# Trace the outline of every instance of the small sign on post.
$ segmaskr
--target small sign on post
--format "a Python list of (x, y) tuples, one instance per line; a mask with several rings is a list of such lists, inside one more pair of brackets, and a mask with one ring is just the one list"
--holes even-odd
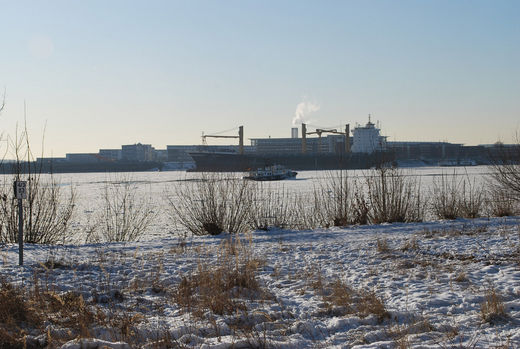
[(27, 198), (27, 181), (14, 181), (14, 193), (17, 200), (18, 198), (18, 231), (19, 253), (19, 265), (22, 266), (23, 264), (23, 207), (22, 200)]
[(25, 181), (15, 181), (15, 195), (17, 199), (26, 199), (27, 197), (27, 192), (26, 188), (27, 182)]

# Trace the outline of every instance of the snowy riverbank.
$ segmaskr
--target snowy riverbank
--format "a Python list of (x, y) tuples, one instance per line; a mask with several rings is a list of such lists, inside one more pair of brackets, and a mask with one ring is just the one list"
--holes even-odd
[[(447, 347), (454, 345), (485, 347), (504, 345), (520, 346), (520, 217), (408, 224), (389, 224), (303, 231), (258, 231), (245, 235), (239, 243), (229, 245), (229, 236), (157, 239), (150, 241), (120, 244), (97, 244), (73, 246), (48, 246), (26, 245), (24, 268), (17, 267), (17, 245), (0, 246), (1, 276), (7, 282), (24, 286), (27, 291), (34, 289), (35, 279), (41, 289), (49, 290), (63, 301), (67, 294), (80, 295), (86, 310), (98, 315), (83, 333), (65, 322), (54, 321), (55, 314), (49, 314), (40, 328), (27, 329), (29, 342), (60, 345), (77, 337), (89, 337), (112, 342), (127, 342), (132, 347), (182, 346), (193, 347), (255, 347), (259, 346), (291, 348), (312, 347)], [(236, 283), (230, 290), (230, 306), (217, 310), (200, 302), (202, 283), (194, 283), (194, 275), (208, 273), (227, 263), (231, 269), (247, 264), (250, 268), (253, 260), (255, 273), (249, 283)], [(195, 298), (183, 298), (187, 289)], [(74, 348), (78, 342), (69, 342), (65, 347)], [(500, 306), (493, 309), (490, 299)], [(189, 282), (199, 287), (186, 288)]]

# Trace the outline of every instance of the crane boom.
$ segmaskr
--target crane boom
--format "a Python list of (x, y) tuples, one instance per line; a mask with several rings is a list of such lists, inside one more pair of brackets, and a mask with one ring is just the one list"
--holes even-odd
[(346, 125), (345, 132), (338, 131), (337, 129), (324, 129), (318, 128), (311, 132), (306, 132), (306, 124), (302, 122), (302, 153), (306, 153), (306, 135), (317, 134), (319, 138), (318, 143), (321, 148), (321, 139), (322, 133), (331, 133), (336, 134), (345, 135), (345, 151), (350, 154), (350, 128), (349, 124)]
[(206, 139), (206, 138), (210, 137), (211, 138), (216, 138), (239, 139), (239, 153), (242, 154), (244, 153), (244, 148), (243, 141), (244, 137), (243, 130), (243, 126), (239, 126), (239, 134), (235, 136), (229, 135), (206, 135), (202, 134), (202, 141), (205, 146), (207, 144)]
[(218, 135), (205, 135), (201, 136), (204, 138), (208, 137), (215, 138), (239, 138), (239, 136), (234, 136)]

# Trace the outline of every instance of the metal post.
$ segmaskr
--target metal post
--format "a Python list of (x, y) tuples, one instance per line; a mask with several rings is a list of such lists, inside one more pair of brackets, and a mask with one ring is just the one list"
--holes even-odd
[(243, 126), (239, 126), (239, 154), (244, 154), (244, 135)]
[(350, 125), (348, 124), (346, 124), (345, 131), (345, 151), (346, 153), (350, 153)]
[(19, 265), (22, 266), (23, 264), (23, 208), (22, 199), (18, 199), (18, 228), (18, 232), (19, 252)]
[(18, 181), (14, 181), (14, 195), (18, 202), (18, 232), (19, 254), (19, 265), (22, 266), (23, 264), (23, 203), (22, 205), (23, 199), (27, 198), (27, 181), (22, 181), (16, 180)]
[(302, 152), (304, 155), (307, 151), (306, 142), (306, 137), (307, 133), (306, 128), (306, 124), (304, 123), (302, 123)]

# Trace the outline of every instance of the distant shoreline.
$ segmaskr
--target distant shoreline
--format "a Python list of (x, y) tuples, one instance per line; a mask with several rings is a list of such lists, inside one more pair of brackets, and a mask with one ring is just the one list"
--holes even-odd
[(113, 162), (77, 163), (71, 162), (42, 163), (38, 162), (23, 162), (18, 164), (10, 162), (4, 163), (0, 166), (0, 173), (5, 174), (24, 173), (22, 174), (33, 173), (80, 173), (103, 172), (132, 172), (155, 171), (159, 171), (163, 169), (164, 163), (156, 161), (115, 161)]

